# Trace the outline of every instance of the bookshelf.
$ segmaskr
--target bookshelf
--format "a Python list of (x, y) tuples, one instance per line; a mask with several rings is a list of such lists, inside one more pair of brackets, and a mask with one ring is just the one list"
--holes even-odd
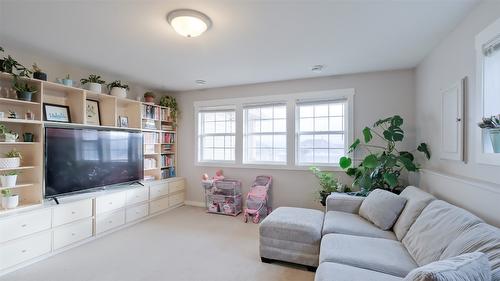
[[(170, 109), (156, 105), (128, 99), (119, 98), (105, 94), (67, 86), (52, 82), (26, 78), (22, 79), (37, 89), (32, 101), (26, 101), (18, 100), (15, 93), (12, 89), (12, 75), (0, 72), (0, 112), (4, 112), (4, 118), (0, 118), (0, 123), (6, 126), (10, 130), (20, 135), (17, 142), (9, 143), (0, 141), (0, 157), (13, 149), (19, 151), (23, 157), (20, 168), (0, 169), (0, 174), (15, 171), (19, 172), (17, 183), (12, 189), (14, 194), (19, 194), (20, 199), (19, 208), (5, 210), (0, 207), (0, 214), (36, 206), (43, 203), (43, 153), (44, 141), (43, 134), (45, 126), (56, 125), (71, 127), (100, 128), (131, 130), (143, 131), (145, 164), (144, 169), (144, 180), (162, 180), (168, 178), (175, 177), (176, 165), (176, 154), (175, 145), (177, 141), (173, 120), (171, 120)], [(70, 111), (71, 123), (64, 123), (44, 121), (43, 114), (43, 103), (68, 106)], [(100, 125), (87, 125), (86, 100), (99, 101)], [(34, 142), (23, 142), (22, 135), (27, 132), (34, 133)], [(125, 117), (128, 121), (128, 127), (120, 127), (120, 117)], [(9, 111), (17, 112), (17, 118), (13, 119), (9, 118)], [(32, 120), (25, 119), (28, 112), (33, 116)], [(5, 188), (0, 186), (0, 190)]]

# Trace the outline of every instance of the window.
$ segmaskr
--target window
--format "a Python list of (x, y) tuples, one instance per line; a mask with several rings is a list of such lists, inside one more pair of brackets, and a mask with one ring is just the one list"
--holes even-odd
[(244, 122), (244, 163), (286, 164), (287, 160), (287, 133), (286, 104), (270, 104), (272, 105), (254, 106), (247, 106), (243, 108)]
[(319, 164), (324, 165), (337, 165), (340, 158), (344, 155), (345, 151), (345, 100), (340, 101), (326, 101), (307, 103), (297, 103), (297, 165), (303, 165)]
[(199, 162), (221, 161), (234, 162), (235, 158), (235, 110), (214, 110), (212, 111), (202, 111), (198, 113), (199, 117), (198, 136), (199, 142), (198, 154), (199, 152)]

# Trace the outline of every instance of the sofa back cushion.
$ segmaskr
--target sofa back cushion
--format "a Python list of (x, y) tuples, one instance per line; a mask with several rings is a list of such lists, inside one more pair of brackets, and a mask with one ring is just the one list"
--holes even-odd
[(371, 191), (367, 198), (362, 203), (359, 211), (359, 215), (371, 222), (383, 230), (389, 230), (394, 224), (405, 205), (406, 199), (395, 194), (381, 189), (376, 189)]
[(410, 228), (422, 211), (431, 201), (435, 200), (435, 197), (428, 193), (419, 189), (419, 188), (413, 186), (409, 186), (404, 189), (400, 196), (407, 199), (406, 205), (400, 215), (393, 227), (394, 232), (398, 240), (401, 241), (404, 237)]
[(410, 228), (408, 232), (402, 241), (403, 244), (416, 262), (420, 266), (439, 260), (442, 254), (449, 244), (463, 232), (473, 226), (483, 221), (463, 209), (454, 206), (446, 202), (439, 200), (434, 200), (423, 210), (421, 214)]
[(480, 252), (484, 253), (488, 257), (492, 272), (493, 280), (500, 280), (500, 229), (484, 223), (480, 223), (462, 232), (455, 240), (450, 243), (441, 256), (440, 259), (445, 259), (467, 253)]
[(402, 280), (404, 281), (459, 281), (491, 281), (491, 273), (487, 257), (482, 253), (475, 252), (477, 253), (470, 253), (431, 263), (413, 270)]

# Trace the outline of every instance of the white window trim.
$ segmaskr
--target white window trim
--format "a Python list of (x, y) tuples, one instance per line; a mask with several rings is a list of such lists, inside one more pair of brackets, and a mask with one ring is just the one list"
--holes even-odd
[[(476, 107), (477, 108), (475, 118), (476, 123), (480, 121), (484, 114), (484, 99), (485, 99), (483, 90), (484, 78), (484, 60), (485, 56), (483, 51), (485, 46), (489, 45), (493, 42), (499, 40), (500, 36), (500, 19), (498, 19), (487, 27), (477, 35), (475, 39), (476, 57), (476, 90), (480, 97)], [(485, 135), (479, 126), (474, 126), (475, 144), (476, 156), (476, 160), (478, 163), (492, 165), (500, 166), (500, 153), (488, 153), (484, 152), (484, 139)]]
[[(316, 101), (338, 100), (342, 99), (346, 100), (345, 112), (345, 143), (347, 148), (354, 139), (354, 123), (353, 119), (354, 115), (354, 102), (355, 88), (349, 88), (347, 89), (340, 89), (309, 92), (303, 92), (284, 95), (259, 96), (240, 98), (224, 99), (201, 101), (194, 101), (194, 116), (195, 124), (194, 129), (195, 137), (195, 147), (194, 159), (195, 166), (206, 167), (237, 168), (271, 169), (284, 170), (306, 170), (311, 166), (316, 166), (325, 170), (334, 171), (342, 170), (336, 165), (317, 165), (313, 164), (301, 166), (296, 165), (296, 112), (297, 108), (296, 103), (297, 100), (305, 100)], [(287, 164), (253, 163), (243, 163), (243, 106), (249, 104), (266, 104), (269, 103), (286, 103), (287, 107)], [(207, 108), (220, 109), (233, 109), (236, 111), (235, 116), (236, 128), (235, 151), (235, 161), (206, 161), (202, 162), (198, 161), (199, 138), (198, 137), (198, 112)]]

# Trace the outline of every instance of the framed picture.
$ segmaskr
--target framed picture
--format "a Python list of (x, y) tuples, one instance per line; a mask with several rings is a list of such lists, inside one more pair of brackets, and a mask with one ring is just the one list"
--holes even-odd
[(128, 126), (128, 117), (126, 116), (119, 116), (119, 127), (122, 127), (127, 128)]
[(60, 122), (65, 123), (71, 123), (71, 119), (69, 106), (60, 105), (54, 104), (44, 103), (43, 105), (43, 109), (44, 121)]
[(101, 125), (100, 114), (99, 105), (99, 101), (86, 99), (86, 124), (93, 125)]

